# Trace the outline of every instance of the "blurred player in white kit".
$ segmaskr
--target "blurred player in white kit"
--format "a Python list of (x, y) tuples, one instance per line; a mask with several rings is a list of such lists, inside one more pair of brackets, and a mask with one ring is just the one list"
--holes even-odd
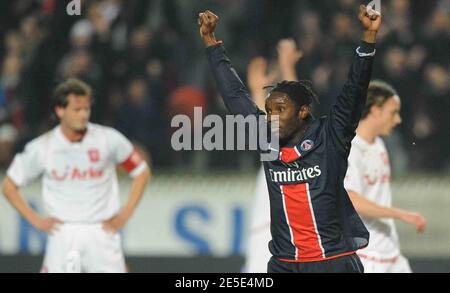
[[(58, 86), (54, 93), (55, 105), (55, 112), (60, 122), (57, 127), (27, 144), (23, 152), (15, 156), (3, 184), (3, 193), (15, 209), (34, 227), (49, 234), (42, 272), (57, 273), (74, 273), (78, 272), (95, 273), (124, 273), (126, 270), (119, 232), (131, 217), (141, 198), (150, 176), (149, 168), (137, 153), (132, 145), (122, 134), (111, 128), (89, 123), (92, 101), (92, 90), (88, 85), (78, 79), (71, 79)], [(38, 178), (42, 178), (42, 197), (48, 216), (44, 218), (33, 210), (22, 197), (20, 189)], [(127, 204), (121, 209), (116, 168), (118, 164), (128, 171), (133, 180)]]
[(391, 173), (389, 158), (385, 145), (380, 136), (388, 136), (397, 125), (401, 123), (400, 111), (401, 101), (395, 90), (389, 85), (380, 81), (374, 81), (369, 86), (367, 102), (357, 131), (357, 135), (353, 141), (349, 159), (349, 165), (344, 184), (355, 208), (360, 215), (370, 233), (370, 239), (368, 247), (357, 252), (367, 273), (410, 273), (411, 269), (408, 260), (401, 254), (398, 237), (394, 221), (396, 219), (412, 225), (420, 232), (424, 231), (427, 222), (420, 214), (393, 208), (390, 183)]
[[(257, 177), (256, 185), (254, 195), (252, 202), (246, 256), (246, 260), (243, 271), (247, 273), (267, 273), (267, 264), (272, 256), (267, 245), (272, 238), (270, 231), (270, 207), (268, 189), (263, 168), (261, 167)], [(267, 93), (264, 88), (274, 83), (276, 79), (292, 81), (297, 81), (296, 65), (304, 54), (297, 48), (294, 40), (290, 39), (283, 39), (278, 43), (277, 52), (278, 52), (277, 69), (267, 72), (269, 65), (267, 59), (260, 57), (255, 58), (249, 63), (247, 75), (249, 88), (251, 92), (251, 96), (260, 109), (264, 109)]]

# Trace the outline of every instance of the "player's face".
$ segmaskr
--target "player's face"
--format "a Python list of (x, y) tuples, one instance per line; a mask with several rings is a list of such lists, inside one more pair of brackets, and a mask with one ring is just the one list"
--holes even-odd
[(88, 96), (79, 96), (72, 94), (68, 96), (68, 104), (66, 108), (62, 108), (58, 107), (56, 111), (61, 123), (66, 127), (76, 132), (82, 131), (86, 130), (90, 117), (91, 111), (91, 98)]
[(268, 99), (266, 101), (266, 110), (268, 123), (277, 119), (273, 116), (278, 116), (279, 128), (279, 137), (281, 141), (285, 140), (290, 137), (293, 133), (297, 131), (302, 124), (302, 121), (299, 117), (299, 113), (297, 105), (284, 93), (278, 92), (272, 92)]
[(388, 99), (385, 103), (380, 109), (379, 114), (379, 125), (380, 135), (385, 136), (389, 136), (392, 132), (394, 128), (402, 122), (400, 114), (401, 104), (400, 99), (397, 95)]

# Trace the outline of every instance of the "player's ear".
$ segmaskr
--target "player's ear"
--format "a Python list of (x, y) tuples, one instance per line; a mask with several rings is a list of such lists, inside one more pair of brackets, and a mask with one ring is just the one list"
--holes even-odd
[(56, 116), (58, 119), (62, 119), (62, 117), (64, 113), (64, 108), (63, 108), (59, 106), (55, 106), (55, 109), (54, 109)]
[(371, 106), (370, 110), (370, 114), (374, 115), (378, 115), (381, 109), (380, 108), (378, 105), (375, 104)]
[(306, 120), (310, 115), (310, 111), (311, 111), (309, 106), (305, 105), (303, 106), (302, 106), (299, 112), (299, 118), (302, 120)]

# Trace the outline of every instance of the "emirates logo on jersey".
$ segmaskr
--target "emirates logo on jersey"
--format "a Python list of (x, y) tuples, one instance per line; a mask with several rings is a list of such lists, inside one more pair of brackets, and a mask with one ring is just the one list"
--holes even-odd
[(89, 158), (92, 163), (94, 163), (99, 162), (100, 158), (100, 154), (98, 149), (92, 149), (88, 151)]
[[(318, 165), (310, 168), (298, 168), (300, 167), (293, 168), (289, 168), (286, 170), (277, 170), (277, 171), (270, 169), (269, 170), (272, 182), (284, 184), (302, 183), (320, 176), (322, 175), (322, 171)], [(299, 165), (296, 163), (297, 167)]]

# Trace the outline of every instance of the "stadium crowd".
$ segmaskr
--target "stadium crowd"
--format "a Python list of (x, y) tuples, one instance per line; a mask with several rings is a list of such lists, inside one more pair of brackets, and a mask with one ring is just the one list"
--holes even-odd
[[(257, 56), (276, 58), (276, 44), (282, 38), (294, 38), (304, 54), (297, 71), (300, 78), (312, 80), (321, 102), (314, 110), (323, 115), (346, 78), (352, 51), (359, 41), (354, 30), (359, 29), (354, 16), (360, 0), (314, 1), (234, 0), (206, 0), (202, 1), (168, 0), (97, 0), (81, 1), (82, 16), (68, 16), (66, 12), (67, 1), (47, 0), (0, 1), (0, 167), (6, 167), (14, 155), (26, 142), (49, 129), (52, 122), (51, 96), (53, 87), (59, 82), (70, 77), (77, 77), (91, 84), (95, 91), (95, 105), (93, 109), (93, 121), (114, 127), (150, 153), (155, 168), (195, 167), (192, 168), (233, 168), (258, 167), (256, 156), (235, 152), (187, 152), (177, 153), (171, 149), (170, 140), (174, 129), (170, 127), (171, 118), (178, 114), (193, 115), (193, 107), (202, 107), (204, 114), (228, 114), (218, 98), (208, 70), (196, 24), (197, 12), (206, 9), (220, 12), (222, 24), (217, 34), (225, 40), (225, 44), (237, 70), (244, 76), (251, 59)], [(393, 84), (401, 95), (403, 123), (390, 143), (401, 166), (408, 170), (443, 172), (450, 169), (450, 19), (450, 0), (411, 1), (405, 0), (384, 0), (383, 5), (384, 26), (380, 34), (379, 51), (373, 77)]]

